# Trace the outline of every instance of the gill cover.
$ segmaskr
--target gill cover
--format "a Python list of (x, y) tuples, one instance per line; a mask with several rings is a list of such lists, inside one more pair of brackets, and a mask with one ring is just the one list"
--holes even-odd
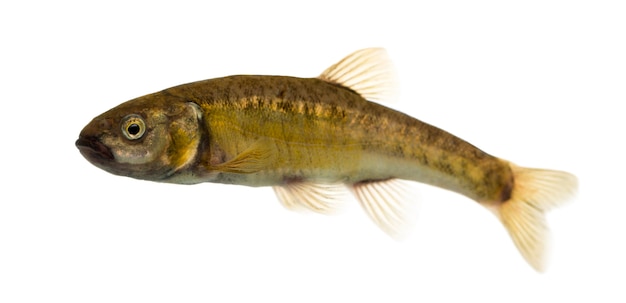
[(196, 157), (202, 134), (200, 127), (202, 112), (198, 105), (161, 92), (134, 99), (108, 111), (91, 121), (82, 131), (76, 144), (85, 158), (98, 167), (113, 174), (148, 180), (164, 181), (188, 165)]

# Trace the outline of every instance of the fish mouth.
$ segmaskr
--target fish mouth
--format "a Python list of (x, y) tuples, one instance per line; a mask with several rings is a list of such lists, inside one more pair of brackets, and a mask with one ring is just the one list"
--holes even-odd
[(109, 161), (114, 160), (114, 156), (108, 147), (99, 141), (97, 137), (87, 136), (79, 136), (79, 139), (74, 143), (84, 157), (91, 161), (104, 161)]

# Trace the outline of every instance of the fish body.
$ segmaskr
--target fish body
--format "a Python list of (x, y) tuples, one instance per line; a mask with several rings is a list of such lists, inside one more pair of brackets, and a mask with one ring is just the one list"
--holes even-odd
[(290, 208), (300, 206), (320, 212), (330, 210), (333, 190), (339, 187), (349, 189), (374, 221), (390, 235), (399, 234), (409, 220), (405, 211), (411, 198), (403, 195), (399, 180), (417, 181), (448, 189), (473, 199), (491, 210), (500, 218), (523, 255), (534, 268), (542, 270), (545, 230), (542, 212), (570, 197), (577, 186), (575, 177), (565, 172), (522, 168), (486, 153), (457, 137), (405, 114), (370, 100), (383, 101), (393, 95), (394, 79), (390, 63), (383, 49), (365, 49), (354, 53), (332, 66), (315, 79), (278, 76), (239, 75), (194, 82), (174, 87), (126, 102), (95, 118), (83, 129), (76, 144), (81, 152), (91, 163), (113, 174), (154, 181), (187, 184), (207, 182), (274, 187), (280, 201)]

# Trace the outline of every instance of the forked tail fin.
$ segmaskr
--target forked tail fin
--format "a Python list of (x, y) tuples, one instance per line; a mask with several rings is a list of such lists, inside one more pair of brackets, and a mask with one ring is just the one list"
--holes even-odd
[(574, 175), (560, 171), (526, 168), (510, 164), (514, 175), (514, 186), (509, 200), (502, 202), (499, 209), (499, 216), (521, 254), (534, 269), (541, 272), (545, 267), (545, 253), (547, 249), (548, 229), (545, 220), (545, 212), (565, 202), (575, 194), (577, 187), (577, 179)]

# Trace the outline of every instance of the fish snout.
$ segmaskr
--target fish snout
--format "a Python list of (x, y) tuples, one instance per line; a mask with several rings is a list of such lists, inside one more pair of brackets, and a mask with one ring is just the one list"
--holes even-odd
[(114, 157), (109, 147), (102, 143), (97, 137), (93, 136), (88, 136), (80, 135), (78, 140), (75, 143), (81, 154), (91, 162), (96, 161), (96, 162), (109, 161), (114, 160)]

